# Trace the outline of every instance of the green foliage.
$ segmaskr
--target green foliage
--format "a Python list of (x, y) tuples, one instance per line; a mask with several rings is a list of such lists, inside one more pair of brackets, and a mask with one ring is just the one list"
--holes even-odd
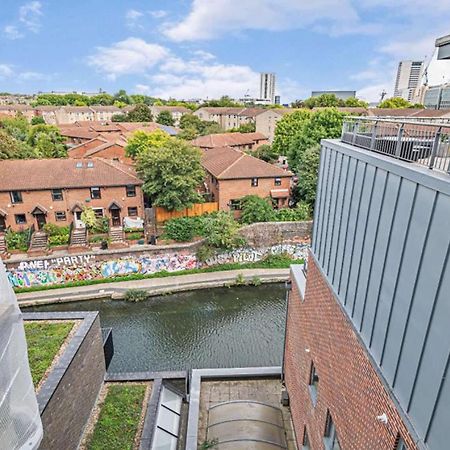
[(31, 120), (31, 125), (34, 125), (45, 124), (45, 121), (43, 117), (41, 116), (34, 116)]
[(128, 115), (124, 113), (119, 113), (121, 114), (114, 114), (111, 119), (112, 122), (127, 122), (128, 120)]
[(354, 97), (350, 97), (345, 100), (345, 107), (357, 107), (368, 108), (368, 103), (362, 100), (358, 99)]
[(64, 139), (60, 133), (58, 128), (54, 126), (43, 124), (33, 125), (29, 130), (27, 142), (30, 146), (34, 148), (39, 158), (58, 158), (67, 157), (67, 149), (64, 143)]
[(171, 113), (167, 110), (162, 110), (158, 115), (156, 119), (156, 122), (163, 125), (169, 126), (173, 126), (175, 125), (175, 121), (173, 118)]
[(226, 95), (217, 100), (210, 100), (202, 104), (202, 107), (243, 107), (244, 105), (235, 101), (228, 96), (227, 97)]
[(126, 92), (126, 91), (122, 89), (115, 93), (113, 97), (114, 101), (116, 101), (121, 102), (126, 104), (130, 104), (130, 98)]
[(309, 205), (303, 202), (299, 202), (295, 208), (284, 208), (280, 209), (275, 212), (275, 221), (303, 221), (307, 220), (311, 218), (311, 214)]
[(236, 132), (247, 133), (251, 133), (256, 131), (256, 124), (251, 122), (249, 123), (241, 124), (239, 127), (228, 130), (228, 132)]
[(285, 114), (277, 123), (276, 127), (274, 140), (272, 146), (273, 152), (277, 155), (287, 155), (289, 150), (290, 145), (292, 138), (298, 131), (302, 127), (304, 123), (309, 121), (311, 114), (311, 112), (307, 110), (300, 110), (289, 114)]
[(67, 235), (57, 235), (49, 236), (48, 240), (48, 244), (51, 246), (56, 246), (65, 245), (69, 244), (69, 234), (65, 234)]
[(258, 146), (255, 150), (247, 152), (250, 154), (264, 161), (272, 163), (278, 160), (278, 156), (279, 156), (277, 152), (273, 147), (268, 144), (265, 144)]
[(253, 276), (251, 281), (250, 284), (254, 286), (260, 286), (262, 283), (261, 278), (257, 276)]
[(171, 139), (171, 138), (167, 133), (159, 129), (152, 132), (148, 132), (140, 130), (135, 131), (132, 136), (128, 141), (126, 149), (126, 155), (135, 159), (142, 152), (151, 148), (160, 148), (166, 145)]
[(184, 114), (180, 120), (180, 127), (183, 131), (178, 135), (179, 138), (187, 140), (191, 140), (201, 135), (213, 134), (223, 132), (223, 130), (217, 122), (211, 121), (206, 121), (202, 120), (194, 114)]
[(268, 200), (259, 197), (255, 195), (249, 195), (244, 197), (240, 200), (241, 208), (241, 222), (247, 224), (259, 222), (268, 222), (273, 220), (275, 215), (272, 205)]
[(194, 236), (198, 235), (198, 226), (199, 220), (192, 220), (197, 218), (190, 217), (180, 217), (182, 218), (171, 219), (165, 223), (165, 227), (164, 234), (166, 238), (174, 240), (178, 242), (184, 242), (191, 241)]
[(85, 207), (82, 212), (81, 215), (81, 219), (88, 229), (93, 229), (97, 224), (97, 219), (95, 215), (95, 213), (91, 207)]
[(386, 99), (378, 105), (378, 108), (401, 109), (402, 108), (411, 108), (414, 106), (410, 102), (400, 97), (393, 97), (391, 98)]
[(108, 217), (103, 216), (105, 217), (97, 218), (95, 224), (91, 229), (93, 232), (100, 233), (108, 233), (109, 229), (109, 221)]
[(216, 249), (215, 249), (209, 245), (205, 244), (202, 244), (197, 250), (196, 255), (197, 259), (201, 262), (205, 262), (206, 261), (215, 255), (216, 251)]
[(6, 245), (8, 250), (15, 250), (28, 251), (28, 241), (27, 243), (28, 235), (28, 230), (21, 231), (15, 232), (9, 229), (5, 235)]
[(246, 281), (244, 275), (241, 273), (239, 273), (236, 277), (234, 283), (234, 285), (239, 286), (245, 285), (246, 283)]
[(239, 225), (234, 218), (233, 215), (224, 211), (220, 211), (215, 215), (211, 215), (205, 218), (204, 231), (206, 238), (206, 242), (213, 247), (227, 249), (231, 249), (245, 244), (243, 238), (239, 236), (238, 232), (239, 230)]
[(198, 450), (208, 450), (217, 448), (217, 447), (219, 443), (218, 439), (213, 439), (211, 440), (206, 440), (201, 443)]
[(109, 94), (105, 93), (100, 93), (89, 98), (89, 104), (92, 105), (97, 105), (108, 106), (113, 105), (114, 101), (114, 97)]
[(292, 264), (293, 260), (292, 256), (287, 253), (281, 253), (279, 254), (270, 254), (262, 260), (262, 267), (267, 268), (281, 268), (288, 267)]
[(290, 168), (295, 172), (299, 171), (301, 163), (300, 159), (303, 152), (307, 149), (320, 143), (320, 140), (326, 138), (338, 138), (341, 134), (343, 121), (345, 114), (340, 112), (334, 108), (328, 108), (316, 111), (309, 115), (308, 119), (303, 121), (297, 128), (289, 139), (289, 143), (287, 155), (289, 159)]
[(320, 158), (320, 146), (316, 145), (307, 149), (299, 155), (298, 170), (298, 181), (296, 189), (297, 193), (297, 199), (305, 202), (312, 207), (314, 206), (316, 195), (316, 189), (318, 177), (318, 173)]
[(125, 301), (132, 302), (138, 302), (146, 300), (149, 296), (147, 291), (140, 289), (130, 289), (126, 291), (124, 298)]
[(345, 100), (340, 99), (334, 94), (326, 93), (316, 97), (311, 97), (307, 99), (303, 100), (297, 100), (290, 105), (294, 108), (307, 108), (311, 109), (319, 107), (361, 107), (366, 108), (368, 107), (368, 103), (362, 100), (358, 99), (354, 97), (350, 97)]
[(134, 108), (134, 109), (129, 112), (127, 116), (127, 120), (131, 122), (150, 122), (154, 119), (153, 118), (150, 108), (145, 104), (137, 104)]
[(121, 450), (134, 448), (134, 441), (139, 425), (146, 388), (145, 384), (135, 384), (125, 383), (123, 384), (113, 384), (109, 386), (108, 391), (100, 412), (99, 418), (96, 424), (90, 441), (87, 445), (88, 450)]
[(131, 233), (126, 233), (125, 237), (127, 241), (128, 240), (138, 240), (144, 237), (142, 232), (133, 232)]
[(24, 323), (25, 334), (27, 342), (29, 363), (34, 386), (38, 386), (62, 345), (73, 327), (74, 323), (66, 320), (64, 323), (27, 322)]
[(46, 233), (50, 236), (58, 236), (69, 235), (69, 227), (67, 226), (58, 226), (52, 223), (46, 223), (43, 227), (43, 231)]
[(161, 148), (148, 147), (139, 152), (137, 159), (137, 170), (139, 175), (144, 181), (142, 189), (150, 198), (153, 205), (164, 207), (169, 210), (180, 210), (191, 206), (195, 203), (202, 202), (203, 198), (198, 191), (198, 186), (204, 181), (204, 173), (201, 163), (201, 151), (185, 142), (178, 139), (170, 139)]

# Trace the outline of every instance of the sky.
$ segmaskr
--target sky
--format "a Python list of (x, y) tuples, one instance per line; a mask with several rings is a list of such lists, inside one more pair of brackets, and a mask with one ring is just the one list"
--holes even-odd
[[(0, 17), (0, 91), (27, 93), (56, 91), (115, 92), (120, 89), (165, 98), (217, 98), (223, 95), (239, 98), (245, 95), (259, 96), (259, 72), (275, 72), (277, 76), (277, 91), (283, 103), (309, 97), (312, 90), (328, 90), (333, 89), (356, 90), (359, 97), (369, 101), (377, 101), (382, 91), (392, 94), (398, 62), (403, 59), (432, 58), (436, 38), (450, 33), (450, 0), (129, 0), (125, 1), (113, 0), (35, 0), (29, 1), (1, 0)], [(435, 62), (432, 82), (450, 81), (450, 62)]]

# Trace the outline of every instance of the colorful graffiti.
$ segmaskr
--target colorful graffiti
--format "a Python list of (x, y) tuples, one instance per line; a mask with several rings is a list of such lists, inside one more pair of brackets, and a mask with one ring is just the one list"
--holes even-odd
[(218, 254), (208, 260), (204, 263), (200, 263), (194, 254), (184, 254), (148, 255), (129, 256), (107, 260), (96, 260), (95, 255), (82, 255), (21, 262), (17, 268), (8, 270), (9, 281), (16, 288), (70, 283), (69, 282), (107, 278), (132, 274), (151, 274), (163, 271), (173, 272), (228, 263), (242, 263), (259, 261), (269, 254), (289, 253), (295, 260), (307, 257), (308, 244), (281, 244), (257, 249), (245, 247)]

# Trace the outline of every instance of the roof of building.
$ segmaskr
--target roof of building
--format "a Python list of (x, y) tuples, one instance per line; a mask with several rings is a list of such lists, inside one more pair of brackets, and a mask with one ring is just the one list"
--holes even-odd
[(97, 186), (101, 187), (110, 186), (141, 185), (142, 181), (138, 178), (134, 169), (127, 165), (99, 158), (85, 159), (66, 159), (41, 159), (19, 160), (6, 160), (0, 161), (0, 191), (25, 190), (42, 190), (60, 188), (77, 188)]
[(194, 145), (203, 148), (211, 148), (229, 146), (237, 146), (254, 144), (254, 140), (251, 136), (247, 136), (251, 133), (244, 133), (237, 132), (233, 133), (224, 133), (212, 134), (198, 137), (190, 142)]
[(261, 178), (286, 177), (291, 177), (292, 173), (240, 151), (229, 147), (223, 147), (210, 150), (205, 150), (202, 157), (202, 166), (217, 179), (238, 179)]
[(192, 111), (191, 110), (183, 106), (177, 106), (159, 105), (153, 105), (152, 108), (156, 110), (162, 111), (179, 112), (184, 114), (185, 113), (189, 113)]
[(259, 132), (252, 132), (248, 133), (245, 133), (246, 135), (247, 136), (253, 140), (254, 141), (265, 140), (269, 139), (263, 133)]
[(122, 110), (119, 108), (115, 106), (111, 105), (92, 105), (91, 104), (90, 109), (96, 112), (115, 112), (120, 113)]
[(61, 135), (66, 137), (73, 138), (92, 139), (98, 136), (99, 134), (98, 132), (92, 131), (89, 128), (85, 127), (59, 127), (60, 133)]
[(93, 111), (87, 106), (65, 106), (61, 109), (64, 109), (65, 112), (72, 113), (93, 113)]

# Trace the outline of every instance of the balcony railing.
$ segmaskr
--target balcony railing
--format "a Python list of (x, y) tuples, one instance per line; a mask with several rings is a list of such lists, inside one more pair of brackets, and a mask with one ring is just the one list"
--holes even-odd
[(359, 117), (350, 117), (345, 119), (341, 138), (343, 142), (372, 151), (384, 154), (401, 160), (420, 164), (429, 168), (445, 172), (450, 174), (450, 123), (441, 120), (437, 121), (432, 120), (426, 121), (397, 118), (398, 119), (390, 119)]

